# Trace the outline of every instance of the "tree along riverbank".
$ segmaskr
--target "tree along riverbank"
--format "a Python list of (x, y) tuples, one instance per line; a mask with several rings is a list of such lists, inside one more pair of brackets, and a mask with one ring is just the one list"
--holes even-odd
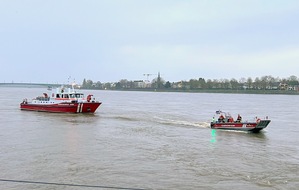
[[(106, 90), (117, 91), (134, 91), (155, 92), (175, 92), (196, 93), (221, 93), (242, 94), (269, 94), (288, 95), (299, 95), (299, 91), (294, 90), (264, 89), (185, 89), (163, 88), (159, 88), (161, 89), (155, 88), (125, 88), (119, 89), (112, 88)], [(54, 88), (60, 86), (59, 84), (47, 84), (27, 83), (0, 83), (0, 87), (13, 87), (17, 88), (21, 87), (32, 88), (46, 88), (50, 86)], [(90, 88), (82, 88), (82, 87), (79, 89), (92, 90), (104, 90), (106, 89)]]
[(191, 93), (218, 93), (237, 94), (271, 94), (276, 95), (274, 94), (281, 95), (299, 95), (299, 91), (279, 90), (256, 90), (242, 89), (244, 90), (238, 89), (194, 89), (190, 90), (192, 89), (163, 89), (147, 88), (141, 89), (143, 88), (136, 88), (132, 89), (110, 89), (108, 90), (115, 91), (135, 91), (154, 92), (172, 92)]

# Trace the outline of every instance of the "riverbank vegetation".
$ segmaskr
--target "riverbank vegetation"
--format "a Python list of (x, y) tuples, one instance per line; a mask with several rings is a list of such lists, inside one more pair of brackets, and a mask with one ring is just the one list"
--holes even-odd
[(125, 90), (148, 91), (162, 91), (185, 92), (196, 92), (219, 93), (242, 93), (265, 94), (299, 94), (299, 78), (293, 75), (289, 77), (285, 78), (273, 77), (271, 75), (253, 78), (250, 77), (237, 79), (233, 78), (229, 79), (207, 79), (201, 78), (195, 79), (191, 79), (188, 81), (182, 81), (174, 82), (166, 81), (159, 75), (151, 81), (147, 80), (138, 80), (130, 81), (126, 79), (123, 79), (117, 82), (100, 83), (100, 81), (94, 82), (88, 78), (88, 80), (84, 79), (81, 88), (86, 89), (93, 89), (116, 90)]

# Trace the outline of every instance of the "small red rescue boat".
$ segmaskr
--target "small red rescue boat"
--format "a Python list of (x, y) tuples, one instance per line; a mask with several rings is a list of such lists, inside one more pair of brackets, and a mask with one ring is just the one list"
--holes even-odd
[(258, 132), (262, 130), (268, 126), (271, 121), (267, 117), (264, 119), (260, 119), (256, 117), (254, 121), (242, 121), (242, 118), (239, 114), (236, 120), (235, 122), (233, 118), (229, 113), (220, 111), (216, 111), (216, 116), (214, 116), (210, 126), (211, 126), (212, 129), (216, 129), (233, 130), (245, 131), (254, 132)]
[(91, 94), (85, 97), (83, 93), (76, 92), (73, 86), (70, 88), (66, 88), (62, 87), (56, 89), (52, 89), (50, 96), (46, 93), (43, 93), (43, 96), (39, 96), (29, 101), (25, 98), (20, 104), (20, 110), (39, 111), (45, 112), (64, 113), (94, 113), (101, 104), (101, 102), (95, 100)]

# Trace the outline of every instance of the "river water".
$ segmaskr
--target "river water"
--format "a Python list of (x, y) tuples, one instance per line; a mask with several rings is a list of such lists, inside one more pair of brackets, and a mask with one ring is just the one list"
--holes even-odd
[[(44, 190), (63, 189), (212, 189), (261, 189), (265, 190), (269, 189), (299, 189), (299, 123), (297, 118), (299, 101), (299, 96), (285, 95), (212, 94), (203, 93), (126, 92), (112, 91), (82, 91), (86, 94), (91, 93), (103, 102), (94, 115), (48, 113), (24, 111), (19, 110), (19, 103), (25, 98), (32, 98), (42, 94), (47, 89), (37, 88), (0, 87), (0, 102), (0, 189), (40, 189)], [(241, 132), (215, 130), (209, 129), (209, 123), (215, 112), (215, 110), (229, 111), (235, 118), (240, 113), (245, 121), (258, 116), (262, 118), (268, 116), (272, 121), (268, 127), (260, 133), (256, 134)]]

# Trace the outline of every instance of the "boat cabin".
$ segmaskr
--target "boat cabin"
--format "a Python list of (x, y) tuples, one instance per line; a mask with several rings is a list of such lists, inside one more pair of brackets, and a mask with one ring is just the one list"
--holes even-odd
[(52, 93), (49, 97), (47, 93), (43, 93), (43, 96), (39, 96), (34, 99), (33, 98), (34, 103), (42, 104), (46, 103), (46, 104), (50, 103), (50, 104), (62, 102), (76, 103), (79, 102), (79, 103), (86, 102), (95, 102), (95, 98), (93, 98), (91, 94), (89, 95), (85, 98), (84, 94), (75, 91), (74, 88), (65, 88), (61, 87), (63, 88), (57, 88), (56, 90), (52, 90)]
[(57, 88), (55, 93), (54, 91), (52, 94), (52, 98), (61, 99), (82, 99), (84, 98), (84, 94), (83, 93), (79, 93), (75, 92), (76, 91), (72, 88), (67, 88), (61, 87), (63, 88)]

